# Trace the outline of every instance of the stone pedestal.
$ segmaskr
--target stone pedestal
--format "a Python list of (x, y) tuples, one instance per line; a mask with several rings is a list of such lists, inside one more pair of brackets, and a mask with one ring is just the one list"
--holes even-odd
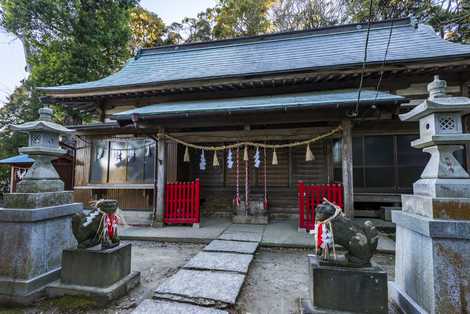
[(62, 270), (60, 276), (60, 280), (53, 283), (48, 286), (47, 291), (48, 296), (53, 297), (68, 295), (79, 295), (94, 298), (99, 304), (105, 304), (126, 294), (131, 289), (140, 283), (140, 272), (131, 272), (131, 244), (120, 244), (119, 246), (101, 251), (101, 245), (86, 249), (68, 249), (63, 251), (62, 260)]
[(268, 224), (269, 220), (268, 216), (267, 211), (264, 207), (264, 195), (251, 195), (251, 196), (247, 206), (242, 198), (239, 208), (235, 208), (235, 213), (232, 219), (232, 223), (245, 224)]
[(69, 204), (73, 203), (73, 191), (57, 191), (55, 192), (29, 193), (10, 193), (4, 195), (4, 202), (6, 208), (25, 208), (29, 209), (54, 206), (65, 204)]
[(16, 209), (4, 208), (0, 209), (0, 243), (1, 247), (0, 262), (0, 303), (29, 303), (42, 294), (45, 285), (57, 279), (60, 275), (62, 250), (73, 247), (77, 244), (71, 232), (71, 219), (72, 215), (82, 210), (82, 203), (71, 204), (31, 209)]
[(470, 312), (470, 221), (438, 219), (405, 212), (393, 211), (392, 218), (397, 227), (396, 236), (396, 259), (395, 282), (390, 285), (392, 298), (398, 305), (409, 313), (461, 313)]
[(372, 267), (362, 268), (331, 266), (322, 262), (318, 256), (309, 256), (308, 260), (309, 278), (309, 288), (310, 296), (308, 302), (303, 301), (303, 313), (336, 313), (340, 312), (353, 313), (388, 313), (387, 273), (378, 267)]

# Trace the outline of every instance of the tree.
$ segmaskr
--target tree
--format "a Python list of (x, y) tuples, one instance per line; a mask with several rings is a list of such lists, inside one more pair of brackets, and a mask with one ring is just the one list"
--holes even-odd
[(248, 36), (262, 34), (268, 32), (271, 28), (271, 23), (269, 19), (269, 10), (275, 1), (273, 0), (219, 0), (213, 10), (213, 17), (214, 23), (213, 34), (216, 39), (220, 39), (231, 38), (241, 36)]
[(280, 0), (272, 6), (270, 16), (275, 31), (288, 31), (308, 29), (329, 26), (343, 23), (347, 19), (343, 11), (344, 6), (340, 5), (338, 1), (322, 0)]
[(214, 23), (213, 19), (214, 15), (212, 7), (203, 12), (200, 12), (197, 16), (197, 18), (186, 18), (182, 20), (183, 30), (187, 36), (186, 43), (191, 42), (208, 41), (214, 39), (213, 33)]
[[(405, 17), (413, 15), (421, 22), (430, 24), (442, 37), (449, 40), (465, 42), (470, 41), (470, 2), (467, 0), (421, 0), (417, 1), (413, 0), (372, 0), (372, 6), (373, 10), (372, 15), (374, 21), (384, 20)], [(346, 8), (346, 13), (350, 18), (352, 22), (367, 22), (369, 14), (369, 0), (343, 0)]]
[(139, 48), (149, 48), (164, 44), (164, 37), (167, 31), (163, 20), (156, 14), (148, 11), (139, 6), (137, 6), (130, 11), (130, 19), (131, 39), (129, 43), (131, 52), (135, 54)]
[[(136, 0), (40, 0), (33, 1), (25, 0), (0, 0), (0, 25), (9, 32), (14, 34), (23, 42), (30, 71), (26, 86), (31, 97), (38, 95), (33, 90), (38, 86), (51, 86), (96, 80), (110, 74), (120, 67), (131, 54), (128, 47), (131, 36), (129, 23), (130, 17), (130, 10), (136, 6)], [(69, 110), (66, 114), (58, 115), (69, 119), (58, 122), (77, 123), (83, 118), (79, 113)]]

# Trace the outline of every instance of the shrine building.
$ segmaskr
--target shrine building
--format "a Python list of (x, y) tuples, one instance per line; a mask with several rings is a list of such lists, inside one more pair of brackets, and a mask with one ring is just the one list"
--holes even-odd
[[(77, 131), (74, 166), (74, 198), (83, 203), (102, 198), (118, 199), (121, 209), (153, 212), (156, 220), (168, 223), (175, 222), (166, 216), (172, 202), (181, 202), (178, 206), (197, 210), (202, 219), (210, 215), (231, 216), (237, 203), (255, 199), (264, 201), (265, 213), (270, 219), (298, 216), (300, 208), (316, 202), (315, 190), (334, 195), (335, 201), (340, 202), (348, 216), (378, 217), (380, 205), (400, 206), (400, 194), (412, 192), (412, 183), (418, 179), (429, 158), (422, 150), (410, 148), (410, 142), (418, 137), (418, 122), (401, 122), (397, 115), (408, 111), (428, 97), (426, 86), (436, 74), (448, 83), (448, 94), (469, 96), (470, 78), (470, 45), (449, 42), (439, 37), (430, 26), (417, 23), (412, 17), (369, 24), (354, 24), (223, 40), (142, 49), (119, 71), (98, 81), (42, 88), (45, 103), (63, 105), (98, 117), (95, 122), (70, 127)], [(467, 168), (470, 164), (469, 149), (455, 155)], [(176, 182), (187, 182), (186, 186), (197, 184), (197, 190), (175, 191)], [(443, 128), (453, 128), (445, 121), (439, 121)], [(470, 125), (470, 120), (464, 117), (466, 132)], [(365, 53), (366, 37), (369, 37), (366, 57)]]

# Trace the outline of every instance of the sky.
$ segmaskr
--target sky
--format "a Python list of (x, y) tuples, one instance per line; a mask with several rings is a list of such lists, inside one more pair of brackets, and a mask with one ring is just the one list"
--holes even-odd
[[(15, 87), (19, 85), (21, 80), (26, 77), (24, 54), (23, 48), (20, 41), (13, 36), (0, 30), (0, 107), (5, 102), (8, 95), (12, 93)], [(148, 10), (157, 13), (163, 19), (166, 24), (170, 24), (173, 22), (179, 22), (185, 17), (196, 17), (197, 13), (205, 10), (206, 8), (214, 6), (216, 0), (141, 0), (141, 5)]]

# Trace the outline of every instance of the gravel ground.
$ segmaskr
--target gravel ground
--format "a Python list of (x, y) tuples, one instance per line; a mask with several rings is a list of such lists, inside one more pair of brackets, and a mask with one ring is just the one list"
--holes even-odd
[[(260, 248), (250, 268), (249, 274), (238, 300), (236, 308), (236, 313), (268, 314), (283, 314), (298, 313), (298, 305), (300, 297), (304, 298), (308, 297), (308, 272), (306, 260), (309, 251), (305, 250), (291, 249), (276, 249)], [(379, 265), (389, 273), (389, 280), (393, 280), (394, 276), (394, 255), (375, 255), (372, 262)]]
[[(298, 298), (308, 296), (306, 257), (309, 251), (298, 249), (275, 249), (261, 248), (257, 252), (235, 308), (230, 312), (238, 314), (266, 314), (277, 314), (298, 313)], [(90, 309), (93, 305), (87, 300), (78, 298), (66, 297), (53, 300), (41, 301), (33, 307), (18, 309), (0, 310), (0, 314), (21, 313), (29, 314), (50, 313), (87, 313), (92, 314), (105, 313), (128, 314), (144, 299), (151, 297), (155, 288), (181, 268), (188, 260), (202, 249), (205, 245), (149, 242), (133, 241), (133, 263), (132, 268), (141, 272), (141, 284), (128, 295), (113, 303), (107, 309)], [(390, 255), (378, 255), (372, 260), (383, 267), (389, 274), (389, 280), (393, 280), (394, 257)]]

